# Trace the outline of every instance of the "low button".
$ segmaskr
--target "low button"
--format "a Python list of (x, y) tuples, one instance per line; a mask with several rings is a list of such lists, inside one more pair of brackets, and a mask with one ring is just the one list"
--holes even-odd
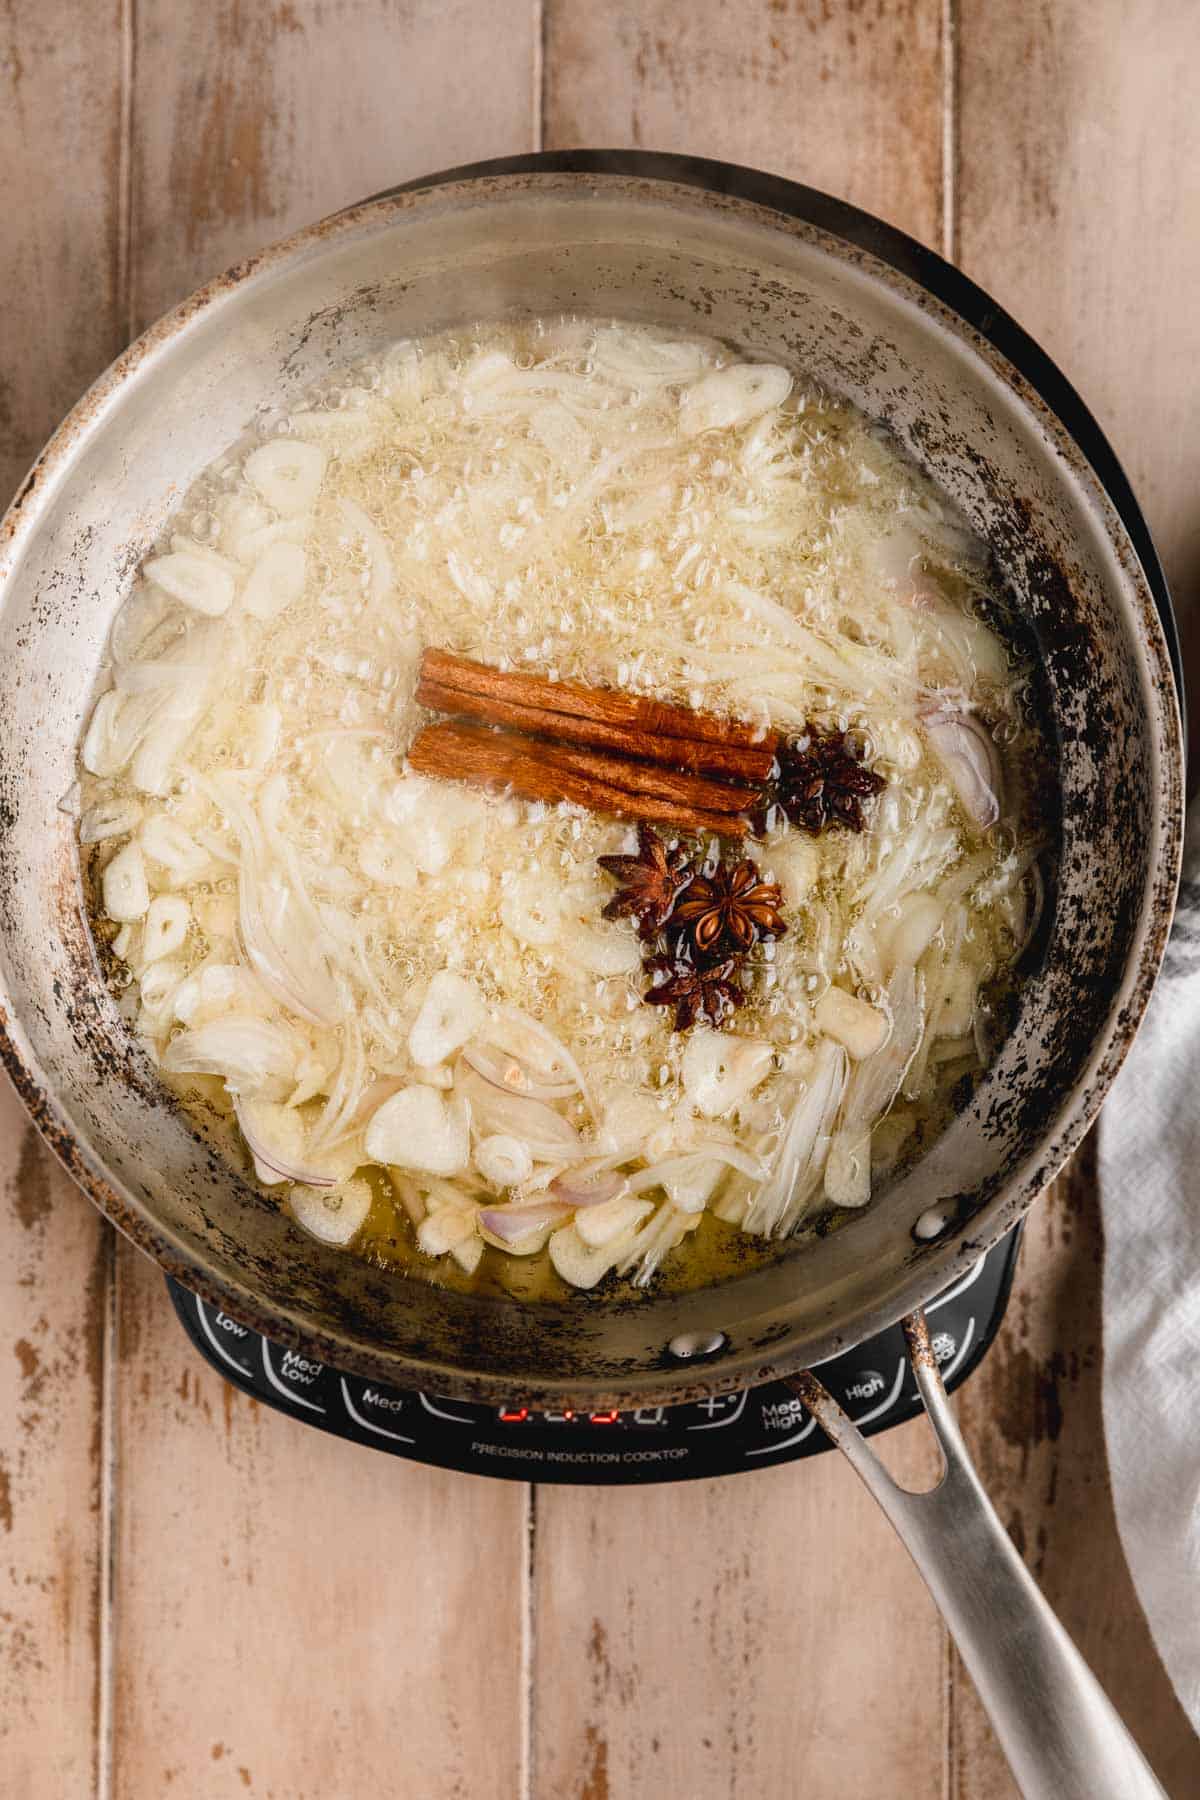
[(259, 1341), (257, 1334), (231, 1318), (221, 1310), (211, 1306), (193, 1296), (197, 1316), (202, 1333), (220, 1361), (251, 1380), (256, 1376), (256, 1348)]
[(326, 1411), (334, 1379), (327, 1374), (324, 1364), (302, 1353), (270, 1344), (264, 1339), (262, 1345), (263, 1368), (272, 1390), (303, 1410), (322, 1414)]

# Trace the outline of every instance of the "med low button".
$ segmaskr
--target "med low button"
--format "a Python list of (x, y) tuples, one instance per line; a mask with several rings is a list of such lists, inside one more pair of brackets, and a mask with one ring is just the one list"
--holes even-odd
[(264, 1373), (273, 1390), (302, 1410), (324, 1414), (334, 1387), (334, 1378), (326, 1372), (325, 1365), (305, 1354), (271, 1344), (265, 1338), (262, 1342), (262, 1361)]

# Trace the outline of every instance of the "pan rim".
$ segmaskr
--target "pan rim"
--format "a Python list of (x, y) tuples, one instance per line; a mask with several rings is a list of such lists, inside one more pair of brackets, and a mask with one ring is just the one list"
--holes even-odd
[[(930, 1278), (926, 1264), (908, 1263), (889, 1301), (873, 1308), (856, 1337), (834, 1337), (823, 1354), (834, 1355), (947, 1286), (1023, 1215), (1087, 1131), (1134, 1035), (1166, 945), (1182, 838), (1182, 763), (1178, 647), (1170, 598), (1145, 520), (1117, 458), (1082, 400), (1045, 353), (987, 295), (933, 252), (846, 202), (757, 171), (699, 159), (630, 152), (578, 151), (506, 159), (449, 170), (394, 189), (297, 232), (211, 282), (143, 334), (105, 373), (55, 432), (0, 526), (0, 585), (69, 469), (80, 442), (98, 427), (140, 370), (152, 368), (156, 351), (217, 310), (225, 299), (336, 234), (379, 221), (452, 185), (486, 187), (514, 176), (550, 182), (563, 177), (635, 179), (652, 187), (688, 187), (794, 220), (858, 248), (938, 302), (955, 322), (984, 338), (1013, 373), (1032, 388), (1084, 463), (1132, 548), (1133, 568), (1154, 604), (1139, 636), (1156, 695), (1150, 723), (1164, 789), (1157, 826), (1162, 852), (1156, 874), (1145, 886), (1137, 931), (1125, 966), (1110, 1029), (1080, 1076), (1054, 1127), (1017, 1169)], [(116, 1187), (60, 1110), (9, 999), (0, 973), (0, 1055), (42, 1135), (99, 1209), (169, 1274), (234, 1317), (284, 1344), (309, 1347), (338, 1369), (386, 1381), (432, 1379), (439, 1393), (493, 1401), (505, 1389), (506, 1375), (448, 1371), (443, 1362), (381, 1356), (378, 1349), (315, 1330), (287, 1309), (266, 1303), (253, 1289), (218, 1278), (129, 1194)], [(667, 1362), (628, 1385), (581, 1387), (576, 1380), (521, 1381), (535, 1400), (643, 1404), (702, 1396), (790, 1374), (814, 1358), (794, 1349), (773, 1359), (737, 1354), (685, 1371)]]

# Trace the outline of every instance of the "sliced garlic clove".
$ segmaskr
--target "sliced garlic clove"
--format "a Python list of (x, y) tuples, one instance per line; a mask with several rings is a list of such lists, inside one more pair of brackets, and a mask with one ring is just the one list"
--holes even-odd
[(127, 697), (116, 687), (101, 695), (94, 708), (81, 749), (81, 759), (87, 771), (102, 778), (114, 776), (125, 767), (148, 727), (160, 699), (156, 693)]
[(151, 901), (146, 915), (142, 944), (142, 956), (145, 963), (150, 964), (170, 955), (182, 946), (186, 938), (191, 917), (189, 905), (181, 896), (161, 895)]
[(297, 1185), (292, 1187), (288, 1196), (288, 1205), (298, 1223), (313, 1236), (325, 1243), (340, 1246), (348, 1244), (362, 1227), (370, 1210), (372, 1195), (370, 1183), (358, 1176), (333, 1189), (321, 1189)]
[(574, 1228), (583, 1244), (590, 1249), (600, 1248), (635, 1230), (654, 1209), (652, 1202), (633, 1199), (626, 1195), (618, 1195), (611, 1200), (596, 1206), (579, 1210), (573, 1222)]
[(466, 1238), (451, 1248), (450, 1254), (466, 1274), (473, 1274), (478, 1266), (483, 1254), (484, 1244), (478, 1236)]
[(148, 561), (143, 568), (146, 578), (189, 609), (208, 616), (219, 616), (226, 612), (234, 599), (236, 579), (234, 566), (215, 555), (179, 550)]
[(446, 1205), (428, 1214), (417, 1229), (417, 1244), (423, 1254), (436, 1257), (446, 1254), (476, 1235), (476, 1216), (474, 1207), (466, 1206)]
[(280, 438), (263, 445), (248, 456), (244, 465), (245, 474), (264, 501), (282, 515), (294, 515), (309, 509), (321, 488), (327, 460), (325, 452), (317, 446), (297, 439)]
[(584, 1215), (579, 1215), (574, 1223), (555, 1232), (549, 1239), (548, 1250), (551, 1263), (562, 1279), (574, 1287), (585, 1290), (594, 1288), (604, 1275), (628, 1255), (633, 1246), (639, 1228), (655, 1208), (648, 1202), (624, 1202), (631, 1210), (623, 1227), (603, 1244), (594, 1246), (587, 1243), (579, 1228)]
[(272, 620), (287, 606), (302, 595), (306, 581), (307, 561), (303, 548), (297, 544), (285, 541), (274, 541), (265, 548), (249, 576), (242, 597), (242, 610), (263, 621)]
[(198, 879), (212, 861), (210, 854), (176, 821), (160, 813), (152, 813), (145, 821), (140, 834), (140, 844), (145, 856), (166, 870), (175, 885), (185, 886)]
[(714, 1118), (735, 1108), (764, 1079), (772, 1064), (774, 1051), (769, 1043), (707, 1028), (693, 1029), (682, 1059), (681, 1072), (684, 1091), (692, 1105), (705, 1117)]
[(813, 1008), (814, 1023), (820, 1031), (842, 1045), (854, 1060), (862, 1060), (881, 1049), (890, 1035), (891, 1025), (886, 1013), (836, 986), (831, 986)]
[(358, 848), (359, 867), (368, 879), (384, 887), (410, 889), (416, 886), (418, 872), (414, 860), (400, 836), (392, 832), (380, 831), (368, 835)]
[(413, 1084), (386, 1100), (369, 1121), (366, 1132), (366, 1151), (372, 1161), (447, 1177), (464, 1173), (468, 1165), (470, 1109), (462, 1099), (447, 1102), (438, 1090), (423, 1084)]
[(594, 1288), (613, 1265), (620, 1250), (610, 1245), (593, 1247), (586, 1244), (574, 1225), (568, 1225), (553, 1233), (549, 1238), (548, 1249), (550, 1261), (556, 1272), (571, 1286), (584, 1291)]
[(155, 1033), (159, 1035), (174, 1011), (175, 997), (183, 980), (183, 966), (178, 962), (168, 958), (143, 968), (139, 981), (139, 995), (143, 1012)]
[(763, 859), (766, 867), (764, 878), (778, 881), (786, 906), (795, 910), (810, 900), (818, 876), (820, 853), (814, 840), (798, 832), (789, 831), (781, 843), (772, 846)]
[(547, 948), (558, 941), (563, 927), (562, 911), (557, 897), (546, 893), (540, 885), (525, 880), (513, 883), (505, 892), (500, 905), (501, 921), (512, 935), (529, 948), (540, 949)]
[(665, 1166), (662, 1171), (661, 1186), (674, 1206), (680, 1211), (691, 1214), (702, 1212), (725, 1174), (727, 1165), (717, 1160), (695, 1157), (679, 1158), (675, 1164)]
[(432, 977), (423, 1002), (408, 1037), (408, 1048), (414, 1062), (421, 1067), (439, 1065), (465, 1044), (482, 1026), (486, 1018), (486, 1010), (482, 998), (473, 983), (449, 970), (442, 970)]
[(106, 913), (109, 918), (119, 922), (131, 921), (142, 918), (151, 903), (143, 855), (137, 843), (130, 843), (116, 853), (105, 869), (102, 880), (102, 894)]
[(533, 1157), (527, 1145), (515, 1137), (503, 1134), (492, 1134), (481, 1139), (475, 1146), (474, 1157), (475, 1166), (482, 1177), (497, 1188), (515, 1187), (529, 1178), (533, 1170)]
[(340, 509), (347, 524), (362, 540), (366, 549), (370, 565), (367, 581), (372, 597), (377, 601), (386, 599), (394, 586), (394, 566), (386, 540), (372, 519), (355, 502), (343, 497), (339, 502)]
[(611, 977), (636, 973), (640, 966), (642, 953), (636, 938), (630, 931), (615, 928), (605, 929), (579, 923), (566, 926), (559, 941), (564, 953), (574, 965), (600, 977)]
[(605, 1094), (597, 1147), (604, 1155), (623, 1150), (630, 1156), (640, 1153), (648, 1138), (664, 1124), (663, 1111), (649, 1094), (633, 1089), (613, 1088)]

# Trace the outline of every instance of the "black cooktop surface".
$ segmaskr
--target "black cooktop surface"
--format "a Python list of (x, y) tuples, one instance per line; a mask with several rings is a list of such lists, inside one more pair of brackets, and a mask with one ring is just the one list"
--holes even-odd
[[(385, 1452), (440, 1466), (510, 1479), (603, 1484), (687, 1479), (766, 1467), (824, 1452), (831, 1445), (795, 1395), (778, 1383), (691, 1403), (608, 1413), (545, 1412), (529, 1408), (517, 1392), (499, 1408), (390, 1387), (341, 1373), (300, 1352), (279, 1347), (171, 1281), (169, 1285), (177, 1312), (196, 1349), (227, 1379), (262, 1402), (322, 1430)], [(1007, 1305), (1019, 1242), (1018, 1228), (926, 1309), (946, 1388), (952, 1391), (972, 1373), (992, 1341)], [(821, 1366), (820, 1378), (866, 1434), (887, 1430), (922, 1410), (898, 1325)]]

